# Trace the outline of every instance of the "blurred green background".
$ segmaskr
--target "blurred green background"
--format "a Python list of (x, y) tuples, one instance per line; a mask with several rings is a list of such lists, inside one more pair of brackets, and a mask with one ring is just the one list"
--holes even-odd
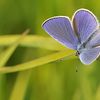
[[(58, 61), (40, 66), (36, 68), (21, 72), (5, 74), (0, 74), (0, 100), (100, 100), (100, 60), (97, 61), (88, 67), (81, 64), (78, 60), (79, 59), (70, 59), (68, 60)], [(78, 9), (81, 8), (85, 8), (91, 10), (97, 17), (99, 21), (100, 19), (100, 1), (98, 0), (0, 0), (0, 34), (3, 35), (11, 35), (20, 34), (28, 28), (31, 30), (30, 33), (32, 35), (37, 35), (46, 36), (50, 37), (47, 34), (41, 27), (42, 22), (48, 18), (53, 16), (57, 16), (62, 15), (72, 17), (73, 13)], [(50, 54), (54, 51), (47, 50), (42, 48), (28, 47), (29, 48), (23, 47), (18, 47), (6, 64), (7, 66), (19, 64), (28, 61), (32, 60), (41, 56), (44, 56), (48, 54)], [(78, 66), (78, 72), (76, 72), (76, 66)], [(5, 48), (1, 46), (1, 51)], [(43, 45), (42, 43), (39, 44)]]

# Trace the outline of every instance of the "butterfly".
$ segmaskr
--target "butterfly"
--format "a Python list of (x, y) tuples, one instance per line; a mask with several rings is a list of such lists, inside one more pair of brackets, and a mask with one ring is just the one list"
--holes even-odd
[(52, 17), (43, 22), (42, 26), (45, 31), (52, 37), (63, 45), (71, 49), (76, 50), (76, 54), (77, 54), (80, 60), (83, 64), (88, 65), (92, 63), (99, 57), (100, 53), (100, 32), (99, 23), (95, 15), (90, 11), (86, 9), (80, 9), (76, 11), (73, 15), (72, 20), (69, 19), (71, 18), (64, 16), (58, 16)]

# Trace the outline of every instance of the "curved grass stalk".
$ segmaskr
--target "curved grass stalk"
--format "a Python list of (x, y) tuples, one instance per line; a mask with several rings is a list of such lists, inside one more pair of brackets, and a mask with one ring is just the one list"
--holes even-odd
[[(41, 57), (32, 61), (31, 61), (21, 64), (13, 66), (4, 67), (0, 68), (0, 74), (3, 73), (9, 73), (22, 71), (31, 69), (39, 66), (45, 64), (58, 60), (68, 56), (69, 59), (69, 56), (67, 55), (72, 55), (73, 54), (73, 50), (70, 50), (70, 51), (66, 49), (67, 50), (64, 50), (54, 53), (50, 55), (44, 56), (46, 57)], [(76, 56), (71, 56), (72, 58)]]
[[(0, 57), (1, 61), (0, 59), (0, 68), (2, 68), (7, 62), (16, 49), (23, 38), (24, 38), (27, 33), (29, 33), (29, 30), (26, 30), (16, 41), (5, 50), (1, 52)], [(5, 76), (6, 75), (0, 75), (0, 100), (6, 99), (6, 95), (5, 97), (3, 93), (5, 92), (5, 96), (6, 94), (5, 89), (6, 89), (5, 85), (6, 87), (5, 83), (6, 85)]]
[[(20, 46), (29, 47), (35, 47), (44, 48), (50, 50), (60, 50), (64, 49), (64, 46), (63, 46), (57, 42), (53, 39), (48, 37), (38, 36), (33, 35), (29, 35), (27, 36), (21, 41)], [(0, 36), (0, 46), (8, 46), (15, 42), (20, 36), (21, 35), (2, 35), (4, 36)]]

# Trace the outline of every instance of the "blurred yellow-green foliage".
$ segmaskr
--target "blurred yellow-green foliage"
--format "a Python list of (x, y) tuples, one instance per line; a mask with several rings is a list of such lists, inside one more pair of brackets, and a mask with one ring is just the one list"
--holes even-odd
[[(41, 25), (43, 21), (50, 17), (62, 15), (71, 17), (76, 10), (80, 8), (85, 8), (91, 10), (97, 17), (99, 21), (100, 19), (100, 1), (98, 0), (42, 0), (0, 0), (0, 100), (100, 100), (100, 61), (99, 59), (93, 63), (94, 64), (88, 66), (82, 65), (78, 59), (73, 57), (66, 60), (59, 61), (58, 58), (60, 58), (64, 57), (68, 55), (73, 52), (71, 50), (67, 49), (64, 51), (62, 50), (66, 49), (50, 37), (42, 30)], [(20, 36), (24, 31), (29, 28), (30, 32), (29, 36)], [(76, 67), (78, 67), (78, 72), (76, 72)], [(5, 66), (12, 66), (10, 67), (3, 67)], [(51, 61), (55, 61), (51, 63), (49, 63)], [(31, 69), (33, 68), (31, 67), (37, 67), (35, 68)], [(18, 40), (16, 39), (21, 38)], [(19, 47), (17, 46), (20, 45)], [(44, 57), (42, 58), (39, 57)]]

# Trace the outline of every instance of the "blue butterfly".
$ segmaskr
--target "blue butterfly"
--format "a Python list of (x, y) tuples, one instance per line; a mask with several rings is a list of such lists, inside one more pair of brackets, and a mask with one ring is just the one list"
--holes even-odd
[(62, 16), (58, 16), (47, 19), (42, 25), (43, 29), (52, 37), (59, 42), (69, 48), (73, 49), (77, 51), (77, 56), (78, 54), (79, 58), (83, 64), (88, 65), (95, 61), (99, 56), (100, 54), (100, 32), (99, 23), (95, 15), (90, 11), (86, 9), (81, 9), (77, 10), (74, 14), (71, 21), (69, 18), (70, 17)]

